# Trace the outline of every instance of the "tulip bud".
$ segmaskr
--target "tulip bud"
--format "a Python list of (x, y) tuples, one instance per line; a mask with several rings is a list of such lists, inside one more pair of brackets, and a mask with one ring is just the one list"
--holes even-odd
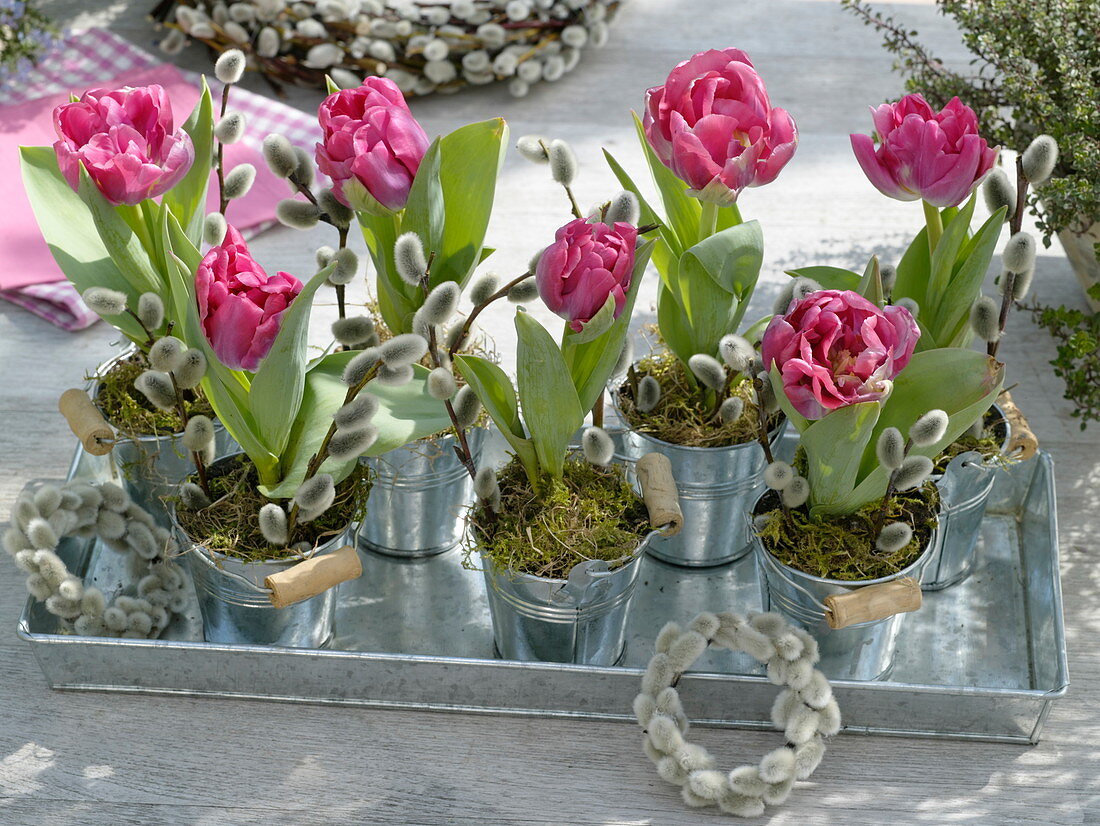
[(230, 111), (218, 121), (214, 128), (214, 135), (217, 140), (226, 145), (235, 144), (243, 137), (246, 125), (245, 117), (240, 111)]
[(893, 471), (901, 467), (905, 457), (905, 442), (900, 430), (894, 427), (887, 427), (881, 433), (876, 444), (876, 455), (881, 466), (888, 471)]
[(724, 387), (726, 379), (726, 370), (718, 360), (706, 354), (698, 353), (689, 358), (688, 365), (694, 375), (707, 387), (718, 392)]
[(719, 417), (723, 424), (731, 424), (740, 419), (744, 411), (744, 401), (739, 397), (734, 396), (724, 400), (719, 409)]
[(895, 306), (899, 306), (906, 309), (914, 319), (918, 316), (920, 308), (918, 303), (914, 299), (907, 297), (903, 297), (894, 302)]
[(283, 179), (290, 177), (296, 169), (298, 164), (298, 159), (292, 145), (286, 137), (280, 134), (269, 134), (262, 143), (262, 153), (269, 168), (276, 177)]
[(326, 473), (320, 473), (302, 482), (294, 497), (294, 503), (298, 505), (299, 511), (298, 517), (301, 522), (311, 521), (325, 512), (333, 503), (335, 499), (335, 487), (333, 477)]
[(214, 69), (215, 75), (219, 81), (225, 84), (236, 84), (241, 78), (246, 66), (246, 59), (244, 53), (239, 49), (233, 49), (225, 50), (216, 60)]
[(536, 163), (549, 163), (549, 156), (546, 148), (549, 142), (545, 137), (534, 135), (527, 135), (521, 137), (517, 140), (516, 147), (520, 154), (529, 161)]
[(455, 281), (444, 281), (434, 288), (426, 297), (421, 309), (425, 321), (430, 325), (437, 326), (445, 324), (456, 311), (461, 294), (461, 287)]
[(892, 265), (887, 264), (880, 267), (880, 280), (885, 294), (889, 295), (892, 291), (895, 285), (897, 276), (897, 269)]
[(473, 484), (475, 493), (480, 500), (488, 500), (499, 494), (499, 485), (497, 475), (494, 469), (490, 467), (483, 467), (476, 472)]
[(199, 486), (190, 482), (185, 482), (180, 485), (178, 490), (181, 505), (187, 510), (192, 511), (197, 511), (207, 507), (211, 504), (210, 500)]
[(795, 508), (800, 507), (805, 504), (809, 497), (810, 490), (808, 480), (801, 476), (795, 475), (790, 481), (780, 494), (783, 504), (790, 508)]
[(789, 485), (791, 481), (796, 475), (794, 470), (788, 463), (781, 461), (773, 461), (764, 469), (763, 476), (763, 480), (768, 487), (773, 490), (780, 491)]
[(139, 319), (146, 329), (152, 331), (158, 329), (163, 324), (165, 308), (162, 299), (155, 293), (147, 292), (140, 295), (136, 312)]
[(998, 340), (1001, 334), (999, 318), (999, 307), (992, 297), (982, 296), (971, 306), (970, 317), (970, 324), (976, 335), (984, 341), (991, 342)]
[(333, 285), (345, 285), (350, 283), (354, 278), (358, 270), (359, 262), (358, 257), (354, 251), (346, 247), (336, 251), (331, 260), (335, 263), (335, 267), (328, 279)]
[(1021, 231), (1013, 235), (1007, 242), (1002, 255), (1002, 261), (1005, 268), (1015, 273), (1024, 272), (1034, 267), (1036, 254), (1036, 248), (1034, 239), (1029, 233)]
[(344, 461), (359, 457), (365, 453), (377, 439), (378, 431), (373, 425), (369, 424), (363, 427), (351, 430), (338, 429), (330, 441), (328, 450), (331, 457), (338, 461)]
[(134, 385), (152, 404), (162, 410), (174, 410), (176, 402), (176, 395), (171, 379), (166, 373), (147, 370), (136, 379)]
[(554, 181), (565, 186), (570, 186), (576, 177), (578, 165), (575, 155), (570, 145), (566, 141), (555, 139), (548, 146), (548, 156), (552, 177)]
[(918, 487), (930, 476), (933, 470), (933, 462), (929, 457), (918, 455), (912, 455), (906, 457), (900, 468), (894, 474), (894, 485), (896, 490), (903, 491)]
[(587, 427), (583, 433), (581, 443), (583, 452), (588, 462), (600, 466), (608, 466), (614, 458), (614, 444), (609, 434), (602, 427)]
[(619, 356), (611, 374), (612, 378), (626, 374), (633, 363), (634, 357), (634, 349), (633, 342), (628, 336), (624, 341)]
[(363, 351), (351, 359), (345, 367), (342, 377), (343, 383), (350, 387), (354, 387), (361, 383), (381, 359), (379, 349), (374, 346)]
[(429, 394), (437, 400), (444, 401), (451, 399), (457, 391), (457, 385), (454, 377), (450, 370), (444, 367), (437, 367), (430, 372), (427, 381), (427, 389)]
[(308, 230), (316, 226), (321, 214), (319, 207), (307, 201), (302, 201), (294, 199), (284, 199), (276, 206), (276, 217), (283, 225), (300, 230)]
[(204, 220), (202, 233), (204, 242), (209, 245), (214, 246), (222, 243), (226, 236), (227, 228), (227, 223), (223, 214), (215, 212), (207, 215)]
[(460, 427), (471, 427), (476, 423), (481, 411), (481, 403), (475, 392), (468, 385), (460, 388), (454, 398), (453, 407)]
[(991, 214), (1003, 207), (1007, 209), (1004, 220), (1007, 222), (1014, 213), (1016, 208), (1017, 194), (1014, 186), (1004, 169), (999, 167), (992, 170), (986, 178), (982, 186), (983, 197), (986, 205)]
[(202, 351), (197, 349), (190, 349), (185, 351), (180, 364), (174, 372), (177, 385), (182, 389), (192, 389), (198, 386), (205, 374), (207, 365), (206, 357)]
[(1032, 185), (1037, 186), (1044, 184), (1051, 176), (1057, 163), (1059, 150), (1057, 143), (1053, 137), (1044, 134), (1036, 137), (1024, 152), (1021, 159), (1022, 169), (1025, 177)]
[(261, 507), (258, 516), (259, 527), (264, 539), (274, 546), (283, 547), (288, 542), (287, 515), (283, 507), (273, 502), (269, 502)]
[(406, 333), (395, 336), (382, 344), (380, 348), (380, 355), (386, 366), (392, 369), (396, 369), (419, 362), (428, 351), (428, 343), (422, 336), (410, 333)]
[(485, 273), (476, 280), (471, 286), (469, 293), (471, 302), (475, 307), (486, 303), (498, 289), (499, 284), (499, 280), (495, 273)]
[(366, 316), (361, 315), (335, 320), (331, 327), (332, 334), (335, 340), (346, 347), (352, 348), (364, 342), (374, 331), (374, 323), (372, 319)]
[(656, 407), (660, 400), (661, 396), (661, 388), (659, 383), (655, 377), (648, 375), (643, 377), (639, 383), (635, 407), (643, 414), (651, 412)]
[(126, 295), (122, 292), (103, 287), (91, 287), (83, 292), (82, 298), (86, 305), (99, 315), (119, 315), (125, 312), (127, 302)]
[(748, 340), (735, 334), (728, 334), (719, 341), (719, 353), (728, 367), (736, 373), (746, 373), (751, 369), (756, 355), (756, 351)]
[(892, 522), (883, 527), (875, 541), (875, 546), (878, 551), (889, 554), (895, 553), (906, 547), (912, 539), (913, 533), (912, 529), (908, 524), (901, 522)]
[(636, 225), (639, 219), (640, 209), (638, 200), (634, 193), (627, 190), (623, 190), (615, 196), (607, 210), (604, 221), (609, 224), (619, 222)]
[(185, 349), (182, 341), (174, 336), (164, 336), (155, 342), (150, 348), (148, 356), (150, 364), (154, 369), (166, 373), (172, 373), (182, 365)]
[(909, 431), (909, 437), (914, 446), (921, 448), (930, 447), (938, 443), (944, 438), (949, 422), (948, 414), (944, 411), (939, 409), (933, 409), (918, 418)]
[(414, 378), (414, 371), (412, 365), (405, 365), (397, 367), (391, 367), (384, 364), (379, 368), (377, 380), (379, 385), (395, 387), (407, 384)]
[(397, 238), (394, 249), (395, 263), (398, 275), (410, 286), (419, 286), (428, 268), (422, 240), (416, 232), (407, 232)]
[(354, 212), (338, 200), (331, 189), (322, 189), (317, 197), (320, 207), (336, 226), (341, 228), (349, 226), (354, 216)]
[(370, 393), (362, 392), (338, 409), (333, 418), (338, 428), (350, 430), (360, 429), (369, 424), (379, 409), (378, 399)]
[(524, 280), (514, 285), (508, 292), (506, 297), (509, 302), (516, 304), (523, 304), (531, 301), (538, 297), (538, 289), (536, 279), (532, 277)]

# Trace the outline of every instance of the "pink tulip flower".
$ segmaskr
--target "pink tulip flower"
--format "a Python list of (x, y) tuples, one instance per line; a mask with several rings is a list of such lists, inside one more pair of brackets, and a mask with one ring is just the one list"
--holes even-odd
[(540, 297), (551, 311), (568, 321), (571, 329), (577, 332), (604, 306), (609, 295), (615, 299), (615, 319), (623, 311), (632, 280), (638, 231), (636, 227), (625, 223), (606, 224), (577, 219), (560, 228), (556, 233), (555, 240), (541, 255), (536, 270), (536, 281)]
[(771, 183), (795, 153), (798, 137), (794, 121), (785, 110), (772, 107), (764, 84), (746, 54), (737, 48), (703, 51), (672, 69), (664, 85), (648, 89), (643, 123), (647, 139), (659, 159), (701, 199), (725, 205), (734, 203), (742, 189)]
[(891, 391), (892, 381), (908, 363), (921, 332), (908, 310), (899, 306), (879, 307), (854, 291), (820, 290), (791, 305), (787, 312), (772, 319), (763, 336), (761, 350), (763, 362), (769, 370), (774, 363), (780, 370), (785, 394), (795, 409), (807, 419), (820, 419), (833, 410), (853, 404), (882, 399)]
[(78, 189), (81, 163), (102, 194), (113, 204), (133, 205), (162, 194), (174, 186), (187, 174), (194, 160), (194, 148), (188, 133), (174, 129), (172, 110), (164, 89), (159, 84), (142, 87), (127, 87), (112, 91), (99, 89), (85, 92), (79, 101), (61, 104), (53, 112), (54, 125), (59, 139), (54, 145), (60, 170), (71, 187)]
[(301, 281), (283, 271), (269, 277), (262, 267), (251, 257), (242, 235), (230, 225), (222, 244), (211, 248), (199, 265), (196, 275), (196, 289), (200, 321), (207, 339), (218, 358), (227, 367), (255, 372), (271, 348), (280, 328), (283, 314), (302, 289)]
[(316, 159), (319, 169), (332, 180), (336, 198), (353, 209), (378, 213), (399, 211), (404, 208), (415, 176), (429, 143), (426, 133), (410, 112), (401, 91), (391, 80), (374, 76), (366, 78), (361, 86), (331, 94), (319, 107), (319, 118), (324, 140), (316, 145)]
[(850, 134), (851, 144), (857, 160), (872, 184), (885, 195), (903, 201), (921, 199), (938, 208), (955, 207), (963, 202), (996, 163), (998, 152), (979, 135), (977, 117), (972, 109), (955, 97), (937, 114), (920, 94), (911, 94), (892, 104), (884, 104), (871, 110), (878, 144), (878, 148), (870, 135)]

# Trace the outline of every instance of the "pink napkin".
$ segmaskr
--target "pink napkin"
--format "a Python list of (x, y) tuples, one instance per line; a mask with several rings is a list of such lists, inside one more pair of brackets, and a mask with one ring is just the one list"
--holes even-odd
[[(0, 288), (4, 290), (57, 281), (63, 278), (41, 235), (21, 182), (18, 147), (22, 145), (50, 145), (57, 139), (52, 122), (52, 109), (69, 99), (67, 94), (56, 94), (8, 107), (0, 107), (0, 189), (9, 193), (6, 220), (0, 223)], [(289, 196), (286, 184), (273, 176), (258, 153), (242, 142), (225, 147), (225, 160), (227, 170), (242, 162), (252, 163), (257, 169), (256, 181), (247, 196), (231, 203), (226, 217), (241, 230), (271, 221), (278, 200)], [(94, 85), (105, 88), (159, 84), (164, 87), (172, 104), (176, 125), (183, 124), (198, 99), (198, 88), (186, 80), (176, 67), (163, 65), (158, 68), (132, 73)], [(217, 185), (212, 175), (208, 210), (217, 210)]]

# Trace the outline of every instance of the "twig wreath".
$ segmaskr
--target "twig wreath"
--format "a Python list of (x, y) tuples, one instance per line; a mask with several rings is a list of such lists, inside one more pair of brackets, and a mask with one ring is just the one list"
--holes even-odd
[(262, 73), (276, 88), (283, 82), (326, 89), (326, 75), (343, 88), (358, 86), (365, 76), (389, 77), (407, 97), (458, 90), (464, 86), (507, 81), (512, 95), (524, 96), (535, 82), (557, 80), (577, 66), (583, 49), (606, 44), (609, 25), (622, 0), (452, 0), (428, 3), (405, 0), (263, 0), (161, 0), (152, 15), (171, 28), (159, 45), (168, 54), (178, 53), (193, 39), (218, 52), (237, 47), (248, 55), (250, 67)]
[[(641, 691), (634, 700), (634, 712), (645, 734), (644, 749), (662, 779), (682, 787), (682, 797), (690, 807), (718, 806), (729, 814), (744, 817), (759, 817), (767, 805), (779, 805), (787, 799), (795, 781), (808, 779), (821, 762), (825, 749), (823, 738), (836, 734), (841, 728), (840, 711), (827, 678), (813, 666), (819, 661), (818, 645), (812, 636), (773, 613), (750, 614), (747, 618), (727, 612), (717, 614), (705, 612), (698, 615), (684, 631), (676, 622), (667, 623), (656, 638), (656, 651), (642, 679)], [(745, 765), (724, 773), (716, 768), (716, 761), (705, 748), (684, 740), (689, 724), (676, 688), (681, 677), (710, 645), (748, 654), (766, 665), (769, 682), (785, 687), (773, 704), (771, 715), (774, 726), (785, 734), (787, 744), (766, 754), (758, 765)]]
[[(11, 525), (2, 537), (4, 546), (27, 576), (26, 587), (30, 594), (62, 621), (62, 628), (80, 635), (137, 638), (157, 638), (175, 614), (182, 612), (187, 602), (186, 580), (179, 566), (172, 561), (178, 546), (168, 530), (158, 525), (150, 514), (130, 500), (123, 488), (111, 482), (93, 483), (71, 482), (61, 486), (46, 484), (34, 491), (24, 490), (13, 507)], [(71, 572), (56, 552), (60, 541), (69, 536), (88, 537), (97, 536), (113, 550), (129, 555), (137, 590), (131, 594), (119, 593), (109, 603), (101, 590), (88, 586)]]

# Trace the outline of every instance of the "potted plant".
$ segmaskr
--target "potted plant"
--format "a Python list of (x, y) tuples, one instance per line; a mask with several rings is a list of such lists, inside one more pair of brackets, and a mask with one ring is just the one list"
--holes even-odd
[[(224, 128), (215, 129), (212, 99), (204, 80), (199, 102), (182, 128), (175, 128), (168, 98), (160, 85), (93, 90), (56, 108), (53, 114), (59, 140), (51, 147), (21, 147), (21, 163), (25, 187), (44, 237), (64, 275), (81, 291), (87, 305), (128, 338), (131, 345), (96, 371), (91, 391), (94, 401), (117, 432), (112, 454), (130, 493), (141, 506), (164, 518), (160, 500), (187, 472), (191, 461), (180, 437), (191, 415), (211, 416), (211, 407), (197, 383), (203, 368), (201, 352), (193, 351), (177, 377), (172, 406), (157, 405), (145, 390), (145, 375), (153, 370), (162, 382), (167, 377), (153, 344), (181, 329), (163, 243), (165, 218), (170, 215), (195, 245), (201, 241), (204, 223), (219, 222), (224, 234), (224, 214), (230, 202), (248, 192), (256, 170), (246, 163), (227, 171), (222, 168)], [(214, 71), (224, 84), (222, 110), (244, 64), (239, 50), (220, 59)], [(220, 213), (205, 217), (207, 190), (213, 166), (219, 185)], [(223, 455), (234, 447), (217, 421), (217, 454)]]
[(794, 154), (798, 134), (790, 114), (771, 105), (764, 83), (743, 51), (727, 49), (703, 52), (674, 67), (664, 85), (648, 90), (644, 120), (635, 119), (642, 148), (664, 207), (663, 217), (647, 204), (636, 185), (613, 157), (604, 153), (620, 182), (639, 199), (642, 222), (657, 224), (659, 237), (652, 257), (661, 278), (656, 312), (662, 349), (631, 366), (628, 380), (613, 388), (612, 399), (626, 427), (622, 445), (629, 461), (655, 450), (671, 458), (681, 492), (687, 529), (678, 536), (655, 539), (649, 553), (676, 565), (709, 566), (731, 562), (749, 551), (749, 532), (745, 516), (758, 489), (758, 474), (766, 459), (756, 438), (761, 427), (777, 439), (781, 418), (757, 408), (751, 382), (758, 372), (753, 346), (764, 324), (755, 325), (737, 336), (763, 261), (763, 236), (757, 221), (743, 222), (737, 201), (743, 188), (771, 183)]
[(775, 397), (801, 438), (793, 467), (778, 461), (765, 468), (764, 479), (770, 490), (755, 504), (756, 554), (761, 573), (764, 604), (805, 627), (820, 642), (822, 671), (832, 677), (867, 680), (888, 674), (902, 617), (895, 609), (859, 614), (855, 624), (839, 622), (828, 601), (876, 586), (863, 597), (897, 589), (910, 611), (920, 603), (918, 580), (935, 545), (938, 505), (937, 487), (929, 482), (935, 457), (984, 414), (1001, 390), (1004, 367), (988, 355), (955, 347), (914, 352), (921, 333), (906, 307), (879, 304), (853, 291), (820, 290), (793, 302), (787, 312), (772, 319), (762, 339), (762, 353)]
[[(334, 277), (340, 316), (333, 326), (334, 337), (344, 348), (359, 349), (412, 333), (428, 337), (428, 326), (437, 326), (422, 311), (429, 292), (437, 291), (432, 308), (450, 318), (477, 266), (493, 251), (483, 245), (508, 131), (502, 118), (470, 124), (430, 142), (393, 80), (369, 76), (360, 86), (342, 90), (330, 82), (330, 94), (320, 105), (319, 117), (323, 138), (316, 148), (317, 168), (331, 179), (332, 187), (315, 198), (310, 187), (312, 178), (286, 140), (274, 135), (265, 146), (269, 167), (307, 199), (290, 199), (280, 204), (279, 217), (288, 225), (305, 229), (322, 220), (337, 229), (338, 247), (318, 251), (319, 262), (336, 261)], [(358, 538), (365, 548), (391, 555), (413, 557), (442, 553), (460, 542), (464, 521), (461, 513), (472, 497), (471, 483), (457, 453), (454, 434), (435, 433), (370, 460), (375, 476), (371, 505)], [(359, 266), (347, 242), (352, 223), (360, 227), (375, 269), (374, 296), (366, 314), (347, 316), (344, 290)], [(448, 359), (450, 351), (481, 351), (482, 345), (471, 327), (458, 323), (448, 330), (440, 329), (433, 349)], [(466, 436), (475, 460), (480, 451), (483, 429), (475, 428)], [(423, 365), (433, 367), (433, 354), (426, 354)]]

